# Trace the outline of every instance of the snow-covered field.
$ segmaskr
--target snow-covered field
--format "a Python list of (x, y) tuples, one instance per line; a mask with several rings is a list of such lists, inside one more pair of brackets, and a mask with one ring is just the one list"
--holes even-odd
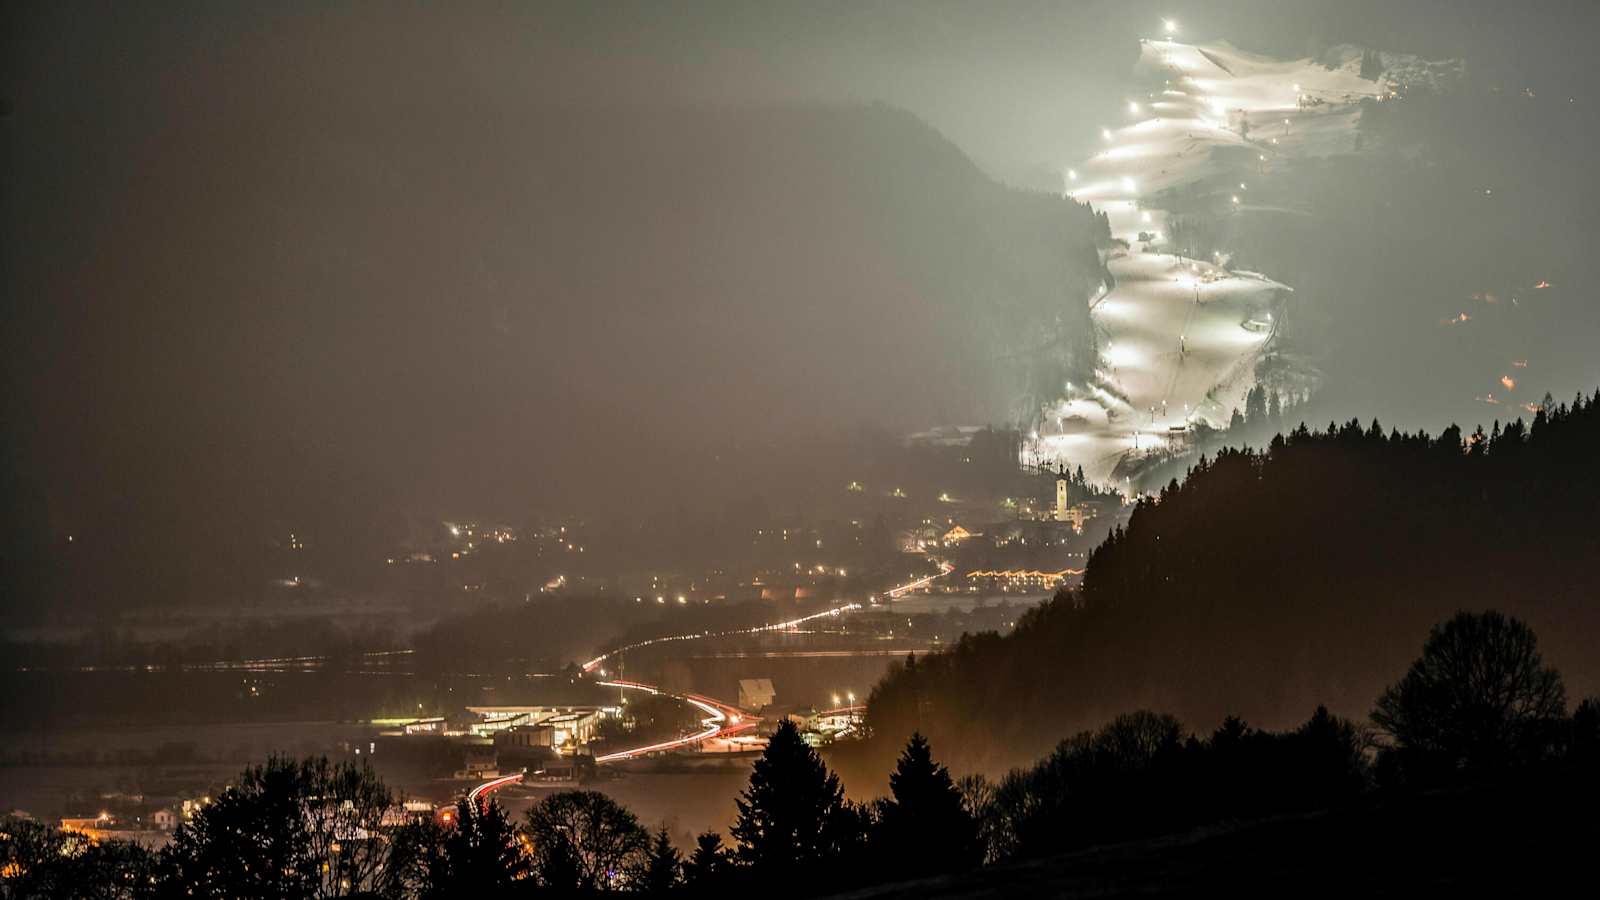
[(1254, 364), (1275, 333), (1274, 313), (1290, 289), (1260, 274), (1227, 270), (1225, 250), (1206, 260), (1189, 259), (1170, 240), (1167, 224), (1175, 206), (1224, 217), (1281, 212), (1250, 204), (1250, 179), (1265, 177), (1287, 159), (1354, 151), (1362, 98), (1383, 98), (1386, 86), (1360, 77), (1361, 51), (1349, 47), (1333, 68), (1310, 60), (1282, 61), (1244, 52), (1223, 43), (1193, 46), (1168, 40), (1143, 42), (1138, 69), (1147, 91), (1128, 99), (1128, 124), (1102, 129), (1103, 151), (1064, 173), (1066, 193), (1107, 214), (1113, 235), (1129, 247), (1112, 251), (1107, 261), (1116, 286), (1091, 302), (1099, 357), (1094, 383), (1066, 385), (1064, 399), (1042, 411), (1040, 427), (1023, 448), (1024, 459), (1081, 465), (1093, 481), (1113, 481), (1120, 463), (1139, 454), (1168, 447), (1197, 421), (1223, 427), (1254, 383)]

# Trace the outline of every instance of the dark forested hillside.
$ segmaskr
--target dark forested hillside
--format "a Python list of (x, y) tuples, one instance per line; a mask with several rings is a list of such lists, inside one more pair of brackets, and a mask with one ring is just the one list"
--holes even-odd
[(1600, 488), (1592, 453), (1600, 440), (1599, 394), (1560, 406), (1547, 401), (1532, 420), (1465, 436), (1454, 426), (1439, 435), (1403, 434), (1353, 422), (1314, 433), (1302, 426), (1261, 452), (1225, 450), (1138, 507), (1131, 520), (1092, 555), (1081, 592), (1060, 594), (1027, 617), (1010, 636), (971, 635), (947, 652), (909, 662), (891, 672), (872, 694), (868, 717), (877, 741), (891, 748), (916, 728), (950, 753), (953, 765), (995, 770), (1035, 756), (1064, 736), (1140, 706), (1173, 712), (1189, 727), (1206, 732), (1230, 713), (1267, 727), (1292, 724), (1322, 702), (1341, 714), (1363, 719), (1382, 689), (1404, 672), (1432, 624), (1458, 610), (1498, 609), (1525, 619), (1542, 637), (1546, 660), (1562, 670), (1575, 696), (1600, 688), (1600, 660), (1593, 651), (1600, 621), (1600, 539), (1593, 524)]

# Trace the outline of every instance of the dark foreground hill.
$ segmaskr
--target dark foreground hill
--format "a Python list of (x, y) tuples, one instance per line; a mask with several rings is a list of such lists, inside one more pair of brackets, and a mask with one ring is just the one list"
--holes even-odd
[(1353, 808), (1239, 823), (1225, 823), (1177, 835), (1094, 848), (952, 876), (882, 886), (845, 895), (852, 898), (917, 898), (1044, 897), (1283, 896), (1305, 897), (1483, 895), (1496, 893), (1525, 896), (1567, 892), (1590, 879), (1579, 860), (1587, 859), (1597, 835), (1595, 786), (1535, 780), (1366, 802)]

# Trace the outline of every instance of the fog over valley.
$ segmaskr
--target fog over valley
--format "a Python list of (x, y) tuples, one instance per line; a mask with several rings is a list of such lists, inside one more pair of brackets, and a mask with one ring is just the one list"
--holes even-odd
[(1600, 9), (1579, 0), (1091, 0), (384, 4), (21, 1), (0, 11), (0, 509), (0, 897), (434, 897), (633, 892), (805, 896), (1183, 895), (1265, 884), (1280, 893), (1435, 893), (1467, 883), (1537, 896), (1551, 879), (1534, 861), (1586, 850), (1600, 783), (1596, 444), (1600, 439), (1600, 314), (1587, 265), (1600, 236), (1593, 148), (1600, 137)]

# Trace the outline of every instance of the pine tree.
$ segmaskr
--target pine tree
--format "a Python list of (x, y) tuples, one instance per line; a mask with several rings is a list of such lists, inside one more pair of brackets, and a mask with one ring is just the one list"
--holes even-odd
[(395, 871), (390, 872), (389, 890), (430, 900), (469, 895), (494, 896), (528, 874), (529, 866), (515, 825), (496, 802), (480, 808), (463, 799), (457, 803), (452, 826), (444, 827), (430, 821), (415, 822), (396, 835), (395, 844), (399, 851), (394, 858)]
[(651, 841), (649, 848), (632, 879), (632, 887), (652, 895), (664, 893), (675, 888), (683, 881), (683, 862), (680, 852), (673, 846), (666, 827), (661, 827)]
[(1487, 447), (1488, 438), (1479, 424), (1468, 439), (1467, 450), (1468, 454), (1475, 457), (1483, 455)]
[(890, 776), (891, 799), (882, 803), (874, 840), (877, 854), (898, 878), (908, 878), (959, 870), (975, 866), (981, 859), (977, 824), (964, 806), (961, 794), (946, 768), (932, 761), (930, 745), (922, 735), (913, 733)]
[(803, 741), (793, 721), (785, 720), (779, 725), (760, 758), (754, 763), (749, 784), (737, 800), (738, 818), (731, 831), (737, 843), (737, 859), (772, 884), (799, 886), (802, 877), (836, 861), (838, 820), (846, 808), (838, 776), (829, 771), (815, 751)]
[(1249, 425), (1253, 427), (1260, 427), (1265, 424), (1266, 408), (1265, 390), (1259, 386), (1249, 389), (1246, 398), (1245, 416)]
[(1363, 51), (1359, 74), (1361, 78), (1370, 81), (1377, 81), (1383, 73), (1383, 66), (1381, 58), (1377, 51), (1370, 49)]
[(728, 852), (723, 846), (721, 836), (713, 831), (707, 831), (697, 836), (695, 849), (683, 867), (684, 879), (687, 884), (698, 887), (703, 887), (719, 878), (724, 872), (728, 863)]

